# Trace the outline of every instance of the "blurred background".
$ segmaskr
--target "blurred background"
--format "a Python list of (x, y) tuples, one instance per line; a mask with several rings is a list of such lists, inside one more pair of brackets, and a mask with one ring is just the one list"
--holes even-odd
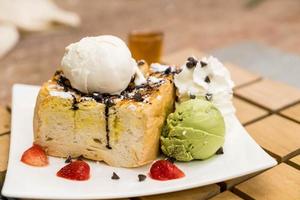
[[(0, 58), (0, 102), (4, 105), (10, 102), (11, 94), (11, 86), (15, 83), (40, 84), (51, 77), (54, 72), (59, 66), (66, 46), (70, 43), (75, 42), (86, 36), (92, 36), (104, 34), (110, 34), (118, 36), (127, 41), (128, 33), (134, 30), (158, 30), (164, 33), (163, 51), (164, 55), (189, 47), (198, 49), (204, 52), (218, 55), (223, 59), (232, 57), (232, 48), (238, 53), (242, 47), (248, 49), (241, 57), (247, 56), (249, 51), (256, 52), (263, 48), (274, 48), (295, 57), (298, 66), (298, 54), (300, 54), (300, 0), (184, 0), (113, 0), (109, 1), (101, 0), (55, 0), (56, 7), (72, 13), (58, 13), (62, 18), (54, 19), (55, 23), (48, 27), (38, 24), (32, 28), (29, 23), (34, 21), (30, 19), (25, 23), (16, 25), (17, 31), (6, 32), (6, 37), (13, 37), (16, 44), (11, 46), (10, 50)], [(12, 3), (19, 4), (17, 0), (0, 0), (0, 24), (15, 24), (5, 18), (9, 15), (14, 19), (17, 15), (21, 20), (33, 13), (41, 18), (45, 15), (51, 15), (46, 10), (47, 5), (32, 6), (36, 1), (32, 0), (28, 1), (30, 5), (20, 4), (15, 7)], [(246, 59), (248, 63), (260, 56), (251, 56)], [(9, 11), (4, 6), (13, 7), (9, 12), (1, 13), (1, 2), (2, 10)], [(28, 8), (23, 16), (20, 8)], [(3, 36), (0, 30), (0, 39), (7, 41)], [(271, 64), (268, 69), (273, 69)], [(234, 57), (240, 57), (236, 53)]]

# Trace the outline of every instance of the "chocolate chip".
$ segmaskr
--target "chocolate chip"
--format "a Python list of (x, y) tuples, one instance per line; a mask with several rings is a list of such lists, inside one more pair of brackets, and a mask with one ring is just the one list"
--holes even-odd
[(72, 157), (69, 155), (65, 161), (65, 163), (69, 163), (72, 162)]
[(211, 101), (213, 97), (214, 96), (210, 93), (207, 93), (205, 96), (205, 97), (207, 101)]
[(142, 97), (141, 93), (137, 92), (133, 95), (133, 99), (139, 102), (143, 101), (144, 99)]
[(196, 59), (193, 57), (189, 57), (188, 56), (187, 61), (194, 61)]
[(144, 180), (148, 177), (146, 175), (142, 174), (138, 174), (138, 176), (139, 182), (145, 181)]
[(203, 67), (207, 66), (207, 63), (202, 61), (200, 61), (201, 67)]
[(103, 100), (103, 95), (97, 92), (93, 92), (92, 94), (92, 98), (96, 100), (98, 102), (104, 101)]
[(209, 76), (206, 76), (204, 81), (208, 83), (210, 83), (211, 82)]
[(172, 157), (168, 157), (166, 160), (172, 163), (173, 163), (177, 160), (176, 159)]
[(195, 95), (191, 94), (190, 97), (190, 99), (195, 99), (197, 97)]
[(111, 179), (116, 180), (120, 179), (120, 178), (114, 171), (111, 178)]
[(107, 107), (112, 107), (114, 105), (114, 101), (110, 98), (105, 98), (104, 102)]
[(172, 72), (171, 67), (168, 67), (164, 72), (164, 74), (170, 74)]
[(198, 62), (195, 58), (191, 57), (190, 56), (187, 60), (186, 66), (188, 67), (186, 68), (192, 69), (190, 68), (196, 67), (196, 66)]
[(191, 69), (192, 68), (196, 66), (196, 64), (192, 62), (187, 62), (186, 64), (187, 68)]
[(57, 83), (63, 87), (70, 88), (71, 88), (71, 84), (69, 80), (63, 76), (61, 74), (59, 78), (57, 81)]
[(81, 156), (77, 157), (77, 160), (82, 161), (84, 159), (83, 155), (79, 155)]
[(125, 99), (129, 98), (129, 94), (126, 92), (122, 93), (121, 96)]
[(221, 147), (216, 151), (216, 155), (224, 154), (223, 147)]

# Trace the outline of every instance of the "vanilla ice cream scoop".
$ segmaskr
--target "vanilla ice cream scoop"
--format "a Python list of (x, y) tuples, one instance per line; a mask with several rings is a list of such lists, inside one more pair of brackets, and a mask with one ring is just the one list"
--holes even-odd
[(131, 55), (130, 51), (124, 42), (120, 38), (109, 35), (102, 35), (104, 36), (91, 37), (87, 37), (80, 40), (79, 42), (71, 44), (66, 48), (66, 51), (61, 63), (64, 74), (69, 79), (72, 86), (82, 92), (87, 93), (96, 92), (114, 94), (120, 94), (129, 84), (132, 77), (138, 70), (137, 64)]

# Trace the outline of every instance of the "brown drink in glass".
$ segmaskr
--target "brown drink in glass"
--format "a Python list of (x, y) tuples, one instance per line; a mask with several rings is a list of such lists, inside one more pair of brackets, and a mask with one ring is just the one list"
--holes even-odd
[(159, 31), (134, 31), (130, 33), (128, 37), (129, 47), (133, 56), (136, 60), (144, 60), (149, 64), (162, 61), (161, 60), (162, 50), (163, 37), (163, 33)]

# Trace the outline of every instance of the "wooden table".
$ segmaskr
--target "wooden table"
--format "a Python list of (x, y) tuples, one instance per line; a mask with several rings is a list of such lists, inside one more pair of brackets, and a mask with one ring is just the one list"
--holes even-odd
[[(284, 84), (265, 79), (257, 74), (247, 71), (237, 66), (227, 63), (227, 65), (236, 84), (234, 91), (234, 104), (237, 110), (237, 116), (253, 138), (272, 156), (278, 160), (279, 164), (276, 166), (263, 172), (259, 172), (245, 176), (223, 182), (189, 190), (159, 195), (134, 198), (143, 200), (178, 199), (189, 199), (193, 200), (212, 199), (216, 200), (220, 199), (265, 199), (280, 200), (284, 199), (293, 200), (299, 200), (300, 198), (300, 131), (300, 90)], [(7, 161), (9, 145), (10, 123), (10, 113), (9, 108), (1, 106), (0, 112), (0, 181), (4, 177)], [(163, 58), (165, 62), (180, 65), (185, 60), (187, 55), (204, 55), (199, 50), (191, 48), (187, 48), (168, 55)]]

